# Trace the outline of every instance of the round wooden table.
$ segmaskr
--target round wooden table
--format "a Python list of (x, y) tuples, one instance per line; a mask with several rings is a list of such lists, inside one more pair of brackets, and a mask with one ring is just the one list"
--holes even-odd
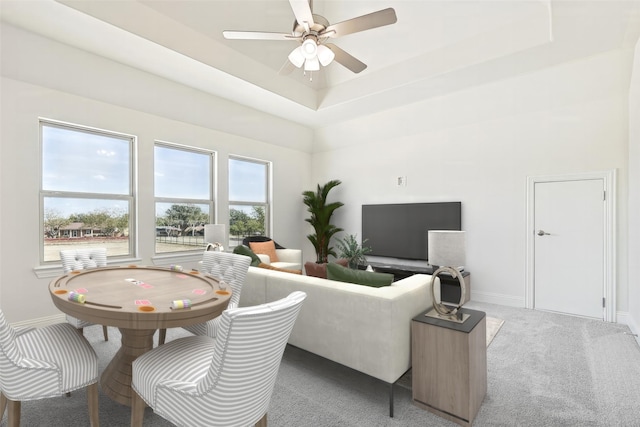
[[(153, 347), (153, 336), (156, 330), (202, 323), (219, 316), (229, 303), (231, 287), (221, 291), (216, 278), (195, 271), (184, 272), (158, 267), (129, 266), (125, 267), (106, 267), (70, 272), (51, 281), (49, 288), (52, 299), (57, 308), (71, 316), (97, 324), (119, 327), (122, 336), (120, 348), (102, 374), (100, 384), (104, 393), (117, 402), (130, 406), (132, 393), (131, 384), (131, 363)], [(190, 308), (171, 309), (172, 302), (177, 300), (191, 300)], [(70, 300), (71, 292), (84, 296), (84, 303)]]

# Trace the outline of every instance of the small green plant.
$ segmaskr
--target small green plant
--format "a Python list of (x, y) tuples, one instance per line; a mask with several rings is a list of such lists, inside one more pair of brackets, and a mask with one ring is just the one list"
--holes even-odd
[(362, 243), (362, 247), (357, 240), (357, 235), (351, 234), (337, 241), (337, 245), (339, 252), (339, 257), (342, 258), (348, 259), (349, 268), (353, 269), (357, 269), (359, 264), (360, 265), (366, 264), (367, 260), (365, 255), (371, 252), (371, 248), (363, 245), (367, 242), (366, 238)]

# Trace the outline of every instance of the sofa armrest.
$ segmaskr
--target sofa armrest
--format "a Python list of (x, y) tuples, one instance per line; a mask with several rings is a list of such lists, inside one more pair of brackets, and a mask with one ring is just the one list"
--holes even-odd
[(302, 250), (298, 249), (276, 249), (276, 253), (280, 262), (295, 263), (301, 264), (302, 260)]
[(269, 255), (263, 254), (256, 254), (260, 259), (262, 263), (269, 264), (271, 264), (271, 261)]
[(282, 268), (301, 270), (302, 268), (302, 250), (298, 249), (276, 249), (276, 254), (278, 258), (278, 263), (275, 264)]

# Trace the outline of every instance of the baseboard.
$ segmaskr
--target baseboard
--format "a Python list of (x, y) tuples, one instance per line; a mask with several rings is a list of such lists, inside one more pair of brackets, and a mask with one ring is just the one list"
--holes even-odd
[(60, 313), (62, 314), (58, 314), (46, 317), (42, 317), (25, 321), (17, 322), (11, 324), (14, 328), (18, 328), (31, 327), (36, 328), (51, 325), (57, 323), (65, 322), (66, 318), (65, 314)]
[(508, 295), (485, 292), (472, 290), (471, 295), (471, 301), (495, 304), (519, 308), (525, 308), (525, 302), (524, 297), (516, 297)]
[(627, 312), (617, 312), (617, 323), (628, 325), (636, 340), (639, 346), (640, 344), (640, 326), (632, 316)]

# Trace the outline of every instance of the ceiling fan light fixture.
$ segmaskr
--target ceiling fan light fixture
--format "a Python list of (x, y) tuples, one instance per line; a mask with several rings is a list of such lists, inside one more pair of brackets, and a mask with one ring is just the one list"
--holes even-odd
[(301, 68), (305, 61), (305, 57), (302, 52), (302, 46), (300, 46), (296, 48), (289, 54), (288, 58), (291, 63), (298, 68)]
[(322, 65), (323, 66), (327, 66), (334, 60), (335, 56), (335, 54), (331, 49), (324, 45), (318, 45), (317, 49), (318, 51), (317, 58), (318, 56), (319, 61)]
[(307, 71), (319, 71), (320, 69), (320, 63), (317, 57), (315, 57), (311, 59), (306, 59), (305, 63), (304, 64), (304, 70)]
[(305, 57), (307, 60), (312, 59), (317, 57), (318, 51), (318, 46), (316, 42), (316, 41), (311, 38), (307, 38), (301, 45), (302, 53)]

